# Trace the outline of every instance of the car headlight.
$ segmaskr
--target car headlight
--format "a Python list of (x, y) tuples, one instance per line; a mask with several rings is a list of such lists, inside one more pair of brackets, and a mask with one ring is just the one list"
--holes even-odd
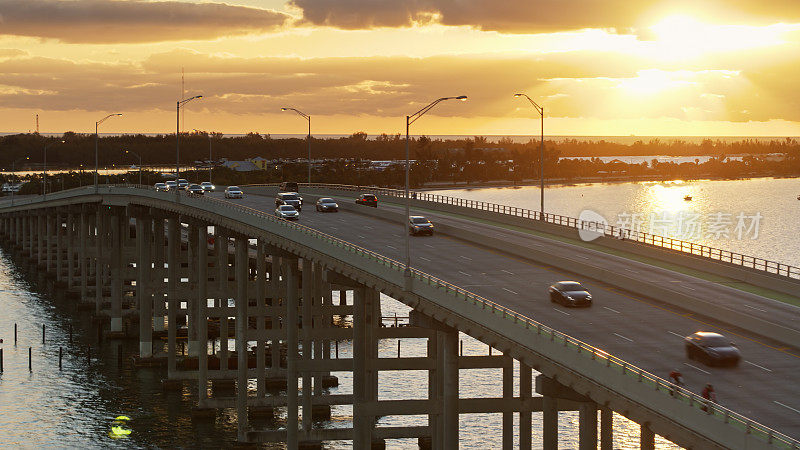
[(574, 297), (573, 299), (572, 297), (568, 295), (566, 296), (567, 300), (572, 301), (574, 301)]

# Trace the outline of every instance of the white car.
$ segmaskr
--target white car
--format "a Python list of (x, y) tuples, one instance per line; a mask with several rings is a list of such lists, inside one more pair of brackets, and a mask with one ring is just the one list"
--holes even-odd
[(170, 189), (169, 188), (166, 183), (160, 182), (159, 183), (155, 183), (154, 187), (156, 191), (167, 191)]
[(174, 180), (167, 180), (165, 184), (167, 188), (167, 190), (173, 190), (177, 188), (177, 182)]
[(211, 192), (215, 191), (216, 187), (209, 181), (205, 181), (200, 184), (200, 185), (203, 189), (203, 190), (207, 192)]
[(275, 211), (275, 215), (280, 218), (288, 220), (299, 220), (299, 213), (294, 206), (290, 205), (279, 205)]
[(243, 198), (243, 193), (241, 189), (237, 186), (228, 186), (225, 190), (225, 191), (224, 195), (226, 199), (231, 199), (236, 198), (240, 199)]

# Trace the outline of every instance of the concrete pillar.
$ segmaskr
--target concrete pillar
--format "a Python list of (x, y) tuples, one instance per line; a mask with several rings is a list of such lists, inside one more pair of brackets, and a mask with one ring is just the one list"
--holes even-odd
[(55, 220), (55, 260), (56, 280), (61, 281), (64, 279), (63, 274), (63, 269), (64, 237), (64, 230), (63, 225), (64, 215), (57, 210), (56, 209)]
[(96, 234), (94, 238), (95, 244), (94, 267), (95, 265), (95, 313), (99, 315), (101, 311), (103, 299), (104, 262), (103, 252), (105, 251), (105, 234), (107, 229), (106, 224), (106, 211), (103, 207), (99, 207), (96, 216)]
[(208, 317), (207, 313), (208, 291), (208, 268), (207, 247), (208, 231), (206, 226), (202, 226), (198, 228), (198, 245), (197, 272), (199, 281), (197, 293), (197, 314), (199, 326), (198, 331), (198, 340), (201, 344), (200, 351), (198, 357), (198, 407), (205, 408), (207, 399), (208, 359)]
[[(312, 295), (313, 303), (312, 307), (317, 311), (325, 306), (325, 297), (327, 297), (323, 290), (323, 277), (324, 269), (321, 264), (315, 262), (314, 266), (313, 293)], [(329, 347), (331, 341), (315, 339), (313, 340), (314, 358), (318, 360), (325, 359), (330, 355)], [(327, 327), (329, 319), (326, 315), (320, 314), (314, 315), (313, 326), (315, 333)], [(316, 373), (314, 377), (314, 396), (322, 395), (322, 373)], [(328, 371), (325, 375), (329, 375)]]
[(78, 268), (80, 275), (80, 301), (87, 301), (88, 289), (88, 275), (87, 252), (87, 241), (89, 240), (88, 223), (89, 219), (86, 207), (82, 205), (80, 217), (79, 233), (78, 238), (79, 247)]
[[(298, 318), (297, 265), (299, 261), (295, 258), (283, 258), (283, 275), (286, 286), (286, 296), (285, 301), (287, 309), (285, 326), (287, 330), (287, 448), (294, 449), (298, 447), (298, 403), (297, 380)], [(357, 392), (354, 383), (354, 393)], [(363, 446), (354, 448), (365, 448)]]
[[(266, 394), (265, 384), (266, 378), (265, 341), (263, 334), (265, 331), (265, 314), (261, 311), (257, 317), (256, 321), (257, 333), (258, 336), (256, 348), (257, 382), (257, 398), (264, 398)], [(258, 239), (257, 244), (256, 268), (257, 272), (256, 279), (256, 310), (263, 311), (266, 306), (266, 284), (267, 280), (266, 271), (266, 242), (262, 239)]]
[(543, 395), (542, 418), (542, 440), (544, 449), (554, 449), (558, 448), (558, 417), (557, 400), (555, 397), (548, 395)]
[(198, 336), (197, 329), (199, 325), (197, 319), (197, 296), (192, 294), (197, 293), (198, 284), (203, 281), (198, 279), (196, 270), (192, 270), (193, 263), (197, 260), (197, 255), (200, 250), (198, 246), (198, 225), (195, 223), (190, 223), (188, 229), (187, 265), (189, 286), (192, 293), (187, 300), (187, 318), (188, 334), (187, 338), (188, 348), (188, 355), (195, 358), (199, 353), (200, 344), (198, 341)]
[(136, 218), (136, 222), (137, 267), (136, 294), (139, 311), (139, 357), (146, 358), (152, 357), (152, 296), (150, 290), (151, 260), (150, 256), (151, 244), (151, 228), (152, 222), (150, 218), (141, 216)]
[(46, 217), (46, 271), (51, 273), (54, 269), (53, 249), (55, 242), (54, 233), (55, 235), (55, 211), (49, 211)]
[(37, 237), (37, 265), (41, 266), (46, 263), (45, 252), (45, 244), (44, 246), (46, 231), (46, 217), (47, 217), (45, 213), (39, 212), (36, 217)]
[[(428, 372), (428, 399), (430, 403), (441, 404), (442, 399), (441, 378), (442, 371), (439, 368), (440, 364), (438, 362), (441, 357), (441, 344), (440, 333), (436, 332), (434, 337), (428, 339), (427, 344), (427, 358), (433, 361)], [(431, 430), (432, 448), (443, 448), (441, 427), (442, 423), (440, 414), (428, 414), (428, 423)]]
[[(522, 410), (519, 416), (519, 437), (520, 435), (519, 445), (521, 450), (530, 450), (532, 447), (532, 415), (530, 410)], [(524, 363), (520, 362), (519, 368), (520, 376), (520, 398), (524, 401), (529, 401), (532, 397), (532, 368)]]
[[(237, 370), (238, 374), (237, 383), (237, 395), (236, 400), (238, 440), (241, 442), (246, 440), (246, 431), (248, 427), (247, 401), (248, 393), (248, 351), (247, 347), (248, 309), (248, 300), (247, 287), (249, 279), (248, 274), (248, 239), (239, 235), (236, 239), (235, 254), (235, 274), (237, 287), (235, 304), (236, 308), (236, 348), (238, 359)], [(288, 389), (291, 391), (291, 384)]]
[(75, 283), (75, 258), (76, 254), (75, 243), (75, 215), (72, 211), (67, 214), (67, 225), (65, 241), (67, 260), (67, 273), (66, 280), (68, 288), (72, 288)]
[(459, 426), (458, 401), (459, 393), (458, 345), (458, 333), (455, 329), (451, 329), (443, 333), (443, 413), (442, 417), (443, 423), (443, 440), (444, 448), (449, 449), (453, 449), (458, 448)]
[(367, 353), (365, 308), (366, 298), (365, 288), (361, 287), (354, 290), (353, 321), (353, 423), (354, 430), (353, 435), (353, 448), (360, 449), (368, 448), (371, 444), (369, 437), (369, 425), (366, 419), (366, 412), (367, 380), (366, 365)]
[(111, 217), (111, 234), (112, 238), (111, 251), (111, 332), (122, 332), (122, 318), (121, 314), (123, 278), (122, 267), (123, 237), (123, 230), (127, 228), (128, 221), (126, 216), (122, 215), (122, 211), (117, 211)]
[[(303, 257), (302, 264), (302, 293), (301, 300), (302, 314), (301, 318), (302, 324), (301, 334), (302, 338), (302, 358), (306, 361), (310, 361), (312, 354), (311, 330), (312, 326), (312, 293), (313, 277), (312, 260)], [(310, 372), (308, 370), (301, 372), (302, 380), (302, 397), (303, 419), (302, 424), (304, 432), (310, 432), (312, 423), (312, 380)]]
[(593, 402), (582, 402), (579, 407), (579, 450), (597, 450), (597, 405)]
[[(273, 248), (271, 259), (270, 285), (269, 290), (271, 293), (271, 303), (273, 307), (278, 307), (282, 300), (284, 305), (286, 301), (285, 292), (285, 280), (280, 280), (283, 266), (283, 262), (277, 251)], [(280, 366), (280, 339), (272, 339), (270, 343), (271, 349), (271, 368), (277, 370)], [(281, 327), (277, 316), (271, 316), (271, 329), (275, 330)]]
[(29, 247), (28, 255), (32, 260), (36, 255), (36, 250), (37, 234), (36, 230), (37, 226), (37, 217), (31, 214), (28, 218)]
[(223, 312), (220, 318), (220, 348), (218, 355), (220, 362), (220, 370), (228, 371), (228, 339), (229, 335), (228, 324), (228, 287), (229, 261), (228, 257), (229, 243), (229, 237), (225, 230), (220, 229), (214, 245), (218, 246), (218, 277), (219, 285), (218, 290), (220, 298), (218, 299), (217, 304)]
[(601, 439), (601, 450), (613, 450), (613, 412), (610, 408), (604, 407), (600, 407), (601, 415), (601, 429), (600, 433)]
[[(513, 402), (514, 396), (514, 370), (513, 359), (509, 357), (504, 357), (502, 372), (502, 389), (504, 401)], [(511, 450), (513, 446), (514, 429), (513, 424), (514, 412), (502, 412), (502, 445), (505, 450)]]
[(168, 219), (168, 238), (167, 251), (168, 277), (168, 303), (167, 307), (168, 315), (168, 373), (170, 377), (176, 371), (176, 343), (177, 321), (177, 311), (179, 304), (177, 297), (179, 270), (178, 271), (180, 246), (181, 246), (179, 228), (180, 224), (177, 217), (172, 217)]
[(164, 219), (160, 217), (154, 221), (153, 234), (154, 232), (154, 259), (157, 277), (155, 287), (155, 291), (153, 305), (153, 329), (157, 332), (163, 332), (165, 329), (165, 298), (164, 294), (165, 262), (165, 253), (167, 248), (164, 244), (165, 240), (165, 232)]
[(642, 450), (654, 450), (655, 446), (654, 444), (655, 440), (655, 435), (653, 431), (649, 427), (646, 423), (641, 425), (640, 448)]

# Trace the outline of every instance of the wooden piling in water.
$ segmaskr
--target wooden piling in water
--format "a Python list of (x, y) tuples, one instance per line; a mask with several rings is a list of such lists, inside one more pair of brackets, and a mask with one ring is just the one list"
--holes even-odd
[(29, 347), (29, 372), (32, 372), (32, 347)]
[(63, 370), (62, 369), (63, 350), (63, 348), (61, 347), (59, 347), (59, 371)]

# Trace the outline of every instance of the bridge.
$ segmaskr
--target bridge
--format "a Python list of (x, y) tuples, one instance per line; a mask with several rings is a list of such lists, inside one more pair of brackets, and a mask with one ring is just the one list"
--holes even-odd
[[(327, 440), (352, 439), (355, 448), (380, 447), (383, 438), (416, 437), (422, 446), (457, 448), (460, 412), (501, 412), (504, 449), (512, 447), (514, 413), (519, 413), (519, 446), (531, 448), (532, 412), (542, 412), (542, 442), (545, 449), (558, 447), (558, 410), (578, 411), (580, 448), (612, 448), (612, 410), (640, 424), (642, 448), (653, 448), (655, 433), (687, 448), (797, 448), (799, 393), (794, 378), (797, 367), (797, 307), (775, 300), (796, 301), (798, 271), (794, 267), (682, 244), (644, 235), (616, 239), (616, 231), (523, 210), (420, 195), (411, 199), (415, 209), (435, 218), (437, 237), (413, 239), (411, 279), (405, 277), (397, 242), (405, 230), (399, 192), (372, 189), (389, 203), (373, 210), (344, 201), (364, 188), (312, 185), (303, 188), (307, 203), (317, 195), (336, 195), (343, 209), (338, 215), (304, 211), (299, 224), (272, 217), (274, 187), (246, 187), (247, 197), (237, 203), (127, 186), (86, 187), (0, 205), (0, 235), (20, 263), (38, 267), (100, 316), (108, 317), (112, 337), (139, 339), (139, 365), (167, 364), (170, 385), (186, 380), (196, 384), (199, 400), (193, 413), (198, 420), (214, 415), (217, 408), (236, 408), (240, 442), (286, 442), (289, 448)], [(685, 363), (680, 337), (700, 329), (724, 329), (736, 335), (745, 360), (738, 369), (714, 370)], [(428, 398), (380, 401), (378, 372), (389, 370), (426, 370)], [(502, 367), (503, 398), (466, 399), (458, 394), (459, 371), (484, 367)], [(578, 311), (555, 308), (547, 300), (545, 287), (553, 281), (578, 276), (591, 287), (596, 306)], [(378, 341), (411, 337), (427, 339), (426, 357), (379, 357)], [(382, 326), (380, 293), (410, 306), (409, 327)], [(331, 405), (353, 405), (351, 428), (315, 429), (313, 418), (331, 415)], [(503, 353), (484, 356), (462, 356), (457, 346), (460, 331)], [(426, 415), (428, 425), (413, 427), (377, 427), (376, 416)], [(286, 408), (286, 428), (258, 429), (249, 418), (273, 414), (277, 408)], [(337, 381), (330, 373), (352, 371), (353, 394), (331, 395), (325, 389)], [(687, 388), (676, 387), (658, 376), (680, 365), (685, 370)], [(718, 405), (693, 394), (711, 377), (721, 398)], [(576, 240), (578, 228), (593, 228), (601, 236), (590, 244)], [(339, 355), (337, 341), (352, 340), (352, 355)], [(513, 395), (514, 359), (519, 363), (520, 393)], [(183, 338), (188, 342), (188, 355), (177, 349)]]

